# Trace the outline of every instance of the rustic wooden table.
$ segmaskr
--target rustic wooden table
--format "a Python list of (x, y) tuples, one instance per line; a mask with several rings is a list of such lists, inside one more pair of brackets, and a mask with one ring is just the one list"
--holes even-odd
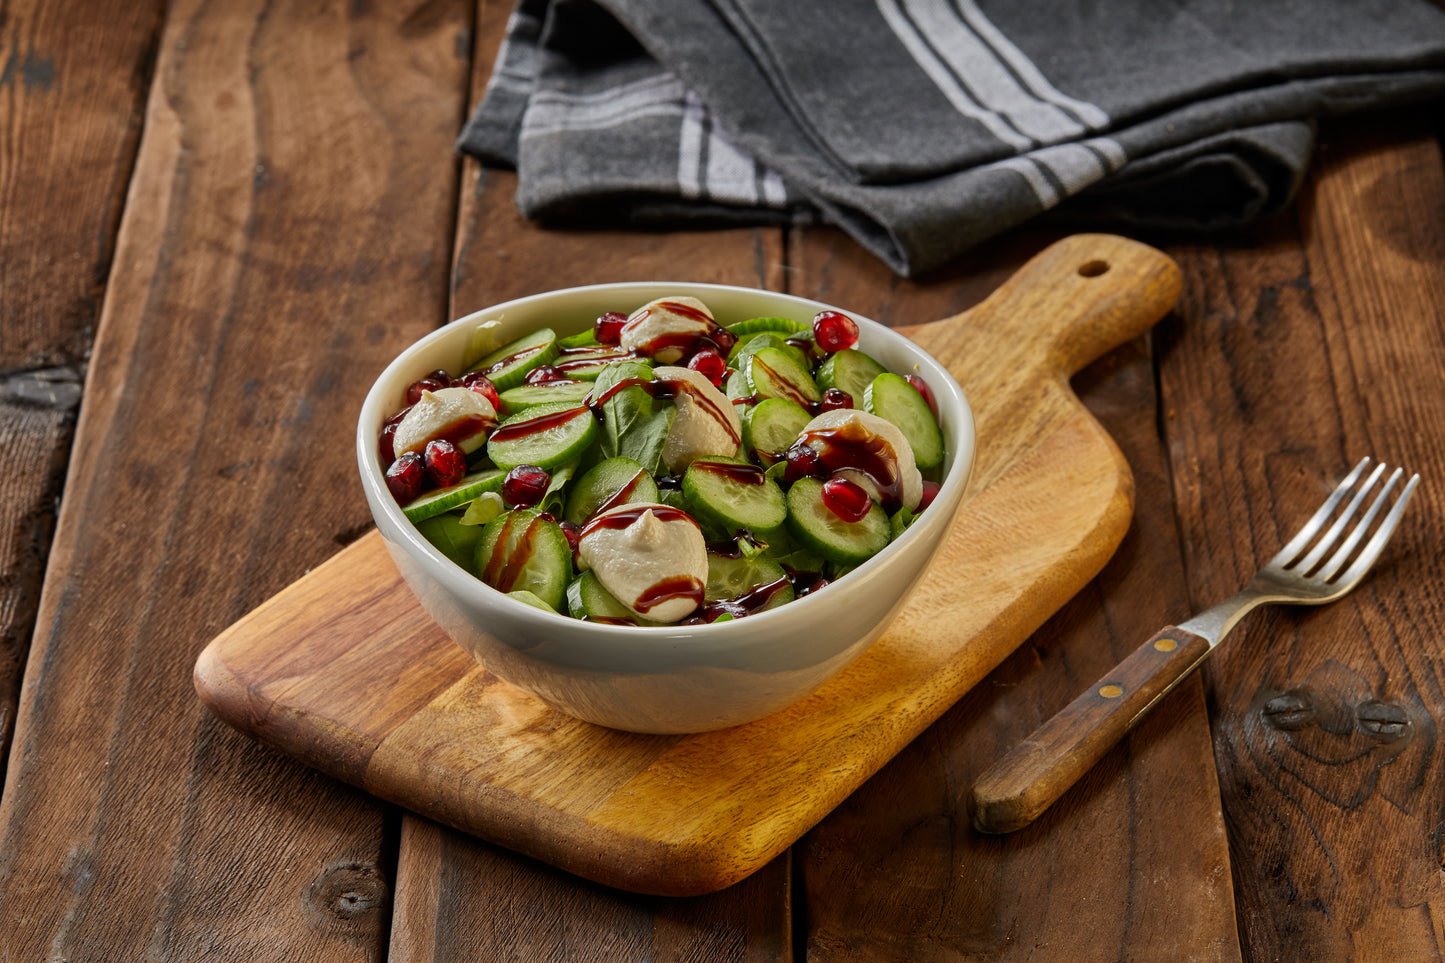
[[(1047, 225), (1014, 233), (926, 280), (902, 282), (834, 231), (553, 232), (522, 222), (512, 206), (513, 177), (457, 161), (452, 140), (489, 74), (509, 7), (499, 2), (377, 5), (18, 0), (0, 18), (6, 64), (0, 77), (0, 453), (0, 960), (240, 960), (1435, 960), (1445, 943), (1438, 719), (1445, 710), (1440, 495), (1445, 466), (1445, 180), (1438, 105), (1331, 126), (1297, 204), (1245, 232), (1202, 240), (1145, 236), (1184, 268), (1184, 295), (1172, 316), (1075, 378), (1077, 391), (1126, 452), (1138, 488), (1134, 525), (1106, 570), (980, 685), (781, 858), (714, 896), (670, 900), (609, 890), (407, 814), (260, 746), (211, 717), (190, 684), (195, 656), (222, 629), (369, 530), (350, 454), (355, 412), (372, 377), (401, 346), (452, 317), (510, 297), (580, 283), (665, 277), (786, 289), (902, 326), (967, 309), (1061, 232)], [(1154, 630), (1234, 591), (1352, 461), (1367, 453), (1421, 471), (1425, 482), (1386, 560), (1363, 588), (1336, 606), (1252, 615), (1213, 659), (1037, 824), (1005, 838), (973, 832), (962, 796), (982, 769)]]

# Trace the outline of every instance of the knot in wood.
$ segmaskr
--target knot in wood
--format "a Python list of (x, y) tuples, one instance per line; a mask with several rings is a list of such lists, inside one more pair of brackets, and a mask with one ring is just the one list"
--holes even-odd
[(360, 862), (335, 863), (324, 869), (307, 887), (303, 900), (308, 922), (319, 931), (339, 934), (343, 932), (369, 930), (378, 924), (389, 897), (389, 888), (376, 867)]
[(1312, 723), (1316, 715), (1316, 708), (1314, 702), (1307, 693), (1300, 690), (1290, 690), (1268, 700), (1261, 709), (1261, 714), (1264, 721), (1274, 728), (1284, 730), (1299, 730)]
[(1411, 725), (1409, 717), (1402, 707), (1394, 704), (1381, 702), (1377, 700), (1369, 700), (1358, 705), (1356, 711), (1357, 724), (1361, 730), (1383, 741), (1391, 741), (1401, 738), (1407, 734)]

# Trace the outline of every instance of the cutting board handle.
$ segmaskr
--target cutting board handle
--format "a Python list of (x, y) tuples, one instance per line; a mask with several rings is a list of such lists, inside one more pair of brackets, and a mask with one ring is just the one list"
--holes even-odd
[[(1030, 260), (986, 300), (966, 314), (968, 324), (987, 326), (991, 341), (1016, 370), (1001, 376), (1013, 381), (1024, 380), (1020, 374), (1041, 369), (1066, 379), (1106, 352), (1146, 331), (1175, 305), (1181, 290), (1181, 271), (1171, 258), (1150, 246), (1118, 236), (1102, 234), (1079, 234), (1057, 241)], [(946, 329), (966, 316), (960, 315), (941, 323)]]

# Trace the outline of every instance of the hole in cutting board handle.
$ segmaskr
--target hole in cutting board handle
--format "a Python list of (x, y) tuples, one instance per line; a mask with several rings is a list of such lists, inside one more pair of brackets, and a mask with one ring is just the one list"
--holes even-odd
[(1078, 267), (1078, 275), (1089, 278), (1097, 277), (1107, 272), (1110, 268), (1110, 264), (1106, 261), (1098, 259), (1094, 259), (1086, 262)]

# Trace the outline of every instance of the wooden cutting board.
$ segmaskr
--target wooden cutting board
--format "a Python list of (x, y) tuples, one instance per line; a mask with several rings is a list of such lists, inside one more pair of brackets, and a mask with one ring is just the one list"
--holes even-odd
[(194, 669), (200, 697), (220, 718), (281, 752), (418, 813), (608, 885), (657, 895), (694, 895), (721, 889), (750, 874), (789, 846), (952, 705), (1096, 574), (1124, 536), (1132, 511), (1133, 478), (1114, 443), (1074, 396), (1067, 378), (1096, 357), (1144, 331), (1171, 309), (1181, 288), (1178, 268), (1165, 255), (1141, 244), (1106, 235), (1078, 235), (1055, 244), (1029, 262), (987, 301), (962, 315), (903, 330), (952, 370), (975, 408), (979, 445), (974, 476), (948, 540), (901, 615), (859, 660), (803, 702), (750, 725), (690, 736), (637, 735), (592, 726), (550, 709), (471, 660), (432, 624), (401, 579), (374, 531), (228, 628), (203, 651)]

